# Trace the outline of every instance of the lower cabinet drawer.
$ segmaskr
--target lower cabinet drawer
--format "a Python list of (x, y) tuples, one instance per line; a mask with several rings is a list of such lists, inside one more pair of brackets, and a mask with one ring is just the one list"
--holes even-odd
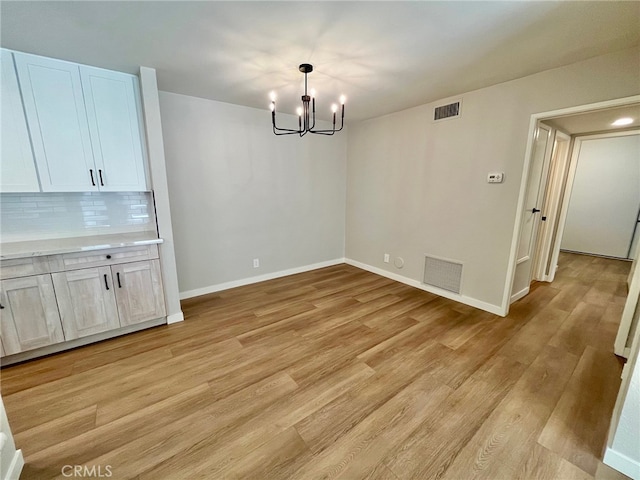
[(49, 256), (49, 263), (52, 272), (61, 271), (65, 271), (118, 264), (158, 258), (158, 249), (156, 244), (127, 247), (79, 252)]
[(36, 275), (50, 272), (49, 264), (47, 256), (36, 256), (5, 260), (0, 261), (0, 280)]

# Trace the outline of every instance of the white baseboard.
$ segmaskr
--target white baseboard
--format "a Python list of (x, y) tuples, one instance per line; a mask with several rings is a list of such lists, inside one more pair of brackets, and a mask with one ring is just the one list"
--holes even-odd
[(182, 311), (179, 312), (168, 316), (167, 317), (167, 324), (171, 324), (180, 322), (184, 321), (184, 315)]
[(610, 448), (607, 448), (604, 455), (603, 462), (607, 465), (622, 473), (635, 480), (640, 480), (640, 463), (636, 460), (630, 458)]
[(530, 286), (526, 287), (520, 291), (514, 294), (510, 297), (510, 304), (511, 304), (524, 297), (528, 294), (530, 290)]
[(188, 291), (180, 292), (180, 298), (181, 300), (238, 287), (261, 282), (282, 277), (309, 271), (345, 263), (344, 257), (332, 260), (270, 273), (238, 280), (222, 283)]
[(24, 466), (24, 460), (23, 455), (20, 449), (15, 452), (13, 457), (11, 463), (8, 468), (5, 476), (3, 480), (19, 480), (21, 472)]
[(379, 275), (399, 282), (452, 300), (501, 316), (505, 316), (507, 314), (501, 306), (491, 304), (469, 297), (451, 292), (424, 284), (422, 282), (394, 273), (366, 264), (347, 258), (345, 263)]

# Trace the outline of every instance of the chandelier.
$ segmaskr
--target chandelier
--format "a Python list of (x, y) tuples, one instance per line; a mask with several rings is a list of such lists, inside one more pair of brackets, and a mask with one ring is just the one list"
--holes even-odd
[(338, 108), (337, 104), (332, 104), (333, 120), (333, 124), (332, 129), (315, 129), (316, 118), (315, 95), (315, 90), (311, 89), (310, 96), (307, 91), (307, 74), (313, 71), (313, 66), (309, 64), (301, 64), (299, 67), (300, 72), (304, 73), (305, 78), (304, 83), (304, 95), (301, 97), (303, 105), (297, 108), (298, 122), (298, 130), (292, 129), (280, 128), (276, 126), (276, 112), (275, 93), (271, 92), (271, 102), (270, 106), (272, 119), (273, 132), (277, 135), (288, 135), (297, 134), (301, 137), (308, 133), (326, 135), (331, 135), (342, 130), (344, 125), (344, 111), (345, 95), (340, 96), (341, 110), (341, 117), (340, 128), (336, 129), (336, 119)]

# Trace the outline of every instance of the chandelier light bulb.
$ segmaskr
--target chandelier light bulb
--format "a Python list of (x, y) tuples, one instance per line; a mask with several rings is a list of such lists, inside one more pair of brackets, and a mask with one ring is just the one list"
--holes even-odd
[(297, 107), (296, 111), (298, 116), (302, 116), (303, 112), (303, 111), (302, 107)]
[(317, 97), (316, 96), (316, 91), (313, 87), (310, 92), (310, 96), (313, 98)]
[(270, 98), (271, 102), (275, 102), (276, 98), (276, 94), (273, 90), (271, 93), (270, 91)]
[(270, 109), (272, 112), (275, 111), (275, 102), (272, 101), (270, 104)]
[(331, 109), (332, 112), (335, 113), (337, 112), (338, 108), (339, 107), (335, 104), (332, 104)]
[(340, 103), (343, 105), (345, 104), (346, 100), (346, 99), (345, 95), (341, 95), (340, 99)]

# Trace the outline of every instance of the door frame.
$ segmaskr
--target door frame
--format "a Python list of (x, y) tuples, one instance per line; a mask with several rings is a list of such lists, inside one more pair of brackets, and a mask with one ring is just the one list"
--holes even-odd
[(535, 132), (538, 122), (555, 117), (583, 113), (631, 104), (640, 103), (640, 95), (626, 97), (589, 104), (532, 114), (530, 119), (527, 144), (526, 148), (517, 204), (516, 205), (516, 213), (510, 248), (506, 279), (504, 287), (501, 309), (504, 315), (508, 315), (512, 289), (515, 276), (519, 241), (524, 211), (523, 211), (528, 180)]
[[(554, 246), (552, 254), (552, 261), (557, 263), (560, 251), (560, 243), (562, 239), (568, 213), (569, 205), (577, 168), (579, 158), (583, 141), (625, 136), (640, 135), (640, 129), (631, 129), (633, 130), (614, 131), (597, 134), (575, 135), (571, 154), (568, 174), (564, 191), (564, 196), (560, 210), (560, 215), (558, 227), (554, 240)], [(553, 280), (552, 276), (549, 281)]]

